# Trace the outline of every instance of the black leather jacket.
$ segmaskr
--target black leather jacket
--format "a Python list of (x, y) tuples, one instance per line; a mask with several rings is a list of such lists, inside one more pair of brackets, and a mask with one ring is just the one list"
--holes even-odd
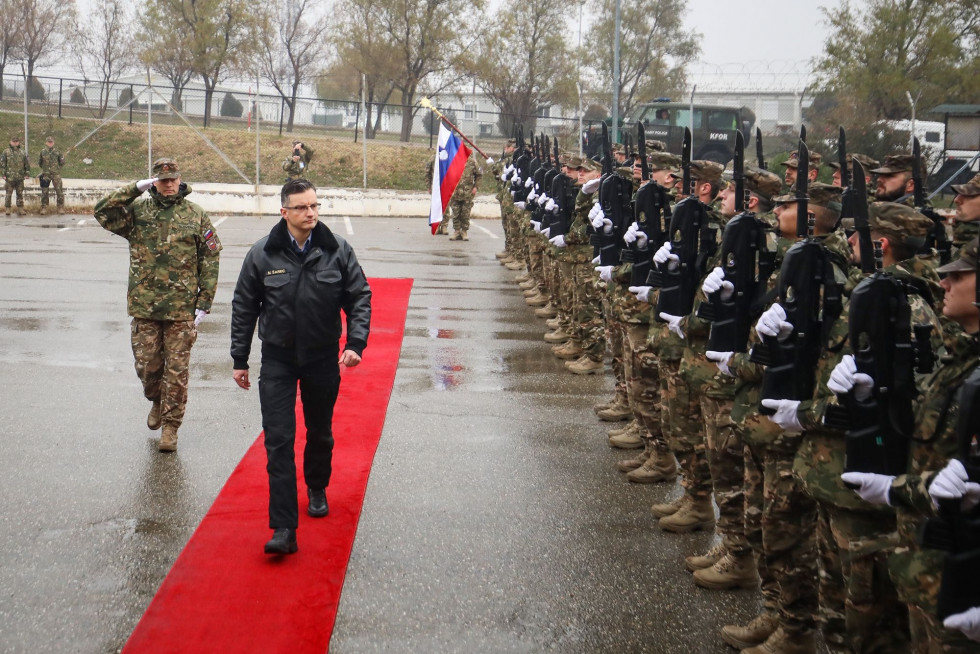
[(360, 355), (367, 344), (371, 310), (371, 291), (351, 246), (319, 222), (310, 234), (310, 250), (304, 255), (297, 254), (290, 241), (285, 220), (281, 220), (266, 237), (255, 243), (245, 257), (232, 302), (231, 351), (235, 369), (247, 369), (253, 333), (257, 320), (264, 356), (296, 361), (300, 365), (330, 357), (336, 360), (339, 355), (338, 345), (342, 332), (340, 313), (342, 308), (347, 318), (346, 348)]

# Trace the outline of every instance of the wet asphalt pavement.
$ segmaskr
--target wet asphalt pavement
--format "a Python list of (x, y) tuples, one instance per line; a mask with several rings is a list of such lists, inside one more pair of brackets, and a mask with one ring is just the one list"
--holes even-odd
[[(382, 438), (375, 459), (331, 643), (331, 652), (731, 652), (716, 635), (723, 625), (753, 618), (759, 606), (756, 592), (699, 590), (681, 560), (712, 545), (711, 534), (672, 535), (659, 532), (648, 506), (680, 494), (676, 485), (635, 486), (614, 468), (625, 453), (608, 448), (604, 431), (614, 426), (594, 418), (592, 404), (611, 396), (611, 377), (569, 375), (541, 338), (547, 327), (524, 303), (513, 277), (492, 255), (504, 246), (499, 221), (475, 221), (469, 243), (430, 236), (423, 219), (356, 218), (324, 221), (352, 243), (369, 277), (414, 277), (401, 357)], [(0, 222), (0, 473), (4, 495), (0, 523), (0, 652), (115, 652), (123, 645), (169, 568), (261, 427), (257, 395), (234, 386), (228, 352), (231, 295), (244, 253), (275, 224), (272, 217), (213, 217), (224, 247), (217, 298), (192, 353), (190, 400), (176, 456), (158, 454), (155, 434), (144, 427), (148, 407), (133, 369), (125, 302), (128, 252), (124, 241), (102, 230), (90, 217), (13, 217)]]

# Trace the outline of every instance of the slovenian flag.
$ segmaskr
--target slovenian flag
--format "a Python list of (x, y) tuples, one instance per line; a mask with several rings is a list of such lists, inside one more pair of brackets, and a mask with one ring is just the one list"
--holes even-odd
[(435, 234), (437, 228), (441, 221), (450, 199), (461, 177), (468, 158), (471, 152), (455, 133), (451, 132), (441, 120), (440, 123), (438, 146), (433, 173), (429, 222), (432, 233)]

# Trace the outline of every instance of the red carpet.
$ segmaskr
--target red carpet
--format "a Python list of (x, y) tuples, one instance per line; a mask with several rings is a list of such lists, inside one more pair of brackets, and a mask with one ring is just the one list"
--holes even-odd
[[(382, 430), (399, 357), (412, 279), (372, 279), (373, 304), (369, 343), (361, 366), (344, 371), (334, 418), (335, 447), (332, 479), (327, 491), (330, 515), (316, 520), (306, 515), (306, 490), (302, 480), (302, 452), (305, 441), (301, 406), (297, 397), (297, 460), (300, 518), (298, 535), (299, 553), (284, 557), (267, 556), (261, 549), (272, 533), (268, 528), (268, 485), (263, 437), (258, 437), (232, 474), (172, 568), (124, 648), (125, 653), (203, 652), (322, 653), (327, 651), (372, 462)], [(258, 403), (256, 386), (251, 392)]]

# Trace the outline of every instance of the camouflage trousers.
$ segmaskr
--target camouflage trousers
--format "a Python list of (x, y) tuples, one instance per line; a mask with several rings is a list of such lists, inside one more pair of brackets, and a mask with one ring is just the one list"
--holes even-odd
[(470, 192), (464, 192), (460, 193), (454, 193), (450, 201), (449, 206), (452, 212), (451, 216), (453, 227), (455, 231), (468, 231), (470, 226), (470, 216), (474, 202), (474, 195)]
[(552, 305), (556, 304), (556, 295), (559, 281), (558, 278), (559, 271), (556, 258), (552, 249), (544, 240), (542, 236), (538, 234), (537, 238), (541, 244), (541, 251), (543, 278), (545, 287), (544, 291)]
[(572, 314), (574, 299), (574, 264), (567, 260), (558, 260), (555, 265), (558, 270), (554, 298), (557, 302), (556, 307), (561, 328), (565, 333), (574, 334), (574, 330), (572, 326)]
[(908, 613), (888, 575), (887, 559), (897, 543), (896, 519), (892, 512), (851, 510), (818, 500), (817, 542), (819, 555), (819, 591), (821, 627), (825, 641), (833, 652), (860, 654), (909, 651), (908, 629)]
[(650, 347), (648, 337), (649, 325), (645, 323), (628, 323), (626, 333), (627, 341), (626, 346), (627, 354), (624, 359), (627, 395), (629, 404), (634, 413), (645, 429), (644, 438), (650, 440), (657, 453), (668, 453), (670, 449), (664, 434), (661, 409), (659, 359)]
[(727, 550), (736, 555), (747, 554), (752, 550), (745, 536), (745, 500), (743, 491), (744, 477), (744, 445), (731, 417), (733, 401), (704, 395), (701, 398), (701, 414), (704, 420), (706, 454), (715, 501), (719, 509), (719, 517), (716, 527)]
[(573, 334), (592, 361), (599, 361), (603, 359), (606, 347), (606, 341), (600, 290), (595, 283), (595, 270), (589, 261), (573, 263), (573, 307), (572, 312)]
[[(778, 614), (780, 597), (779, 583), (769, 566), (763, 543), (763, 530), (762, 519), (764, 507), (764, 465), (761, 453), (757, 453), (746, 444), (743, 451), (744, 482), (743, 486), (744, 508), (744, 535), (747, 543), (751, 547), (760, 577), (764, 611), (774, 614)], [(744, 433), (737, 426), (737, 430), (741, 435), (744, 443)]]
[(692, 389), (680, 373), (680, 361), (667, 361), (660, 359), (660, 373), (666, 382), (666, 387), (662, 384), (662, 405), (667, 406), (669, 431), (666, 438), (682, 472), (681, 486), (687, 494), (697, 499), (707, 499), (712, 495), (711, 477), (707, 459), (700, 400), (701, 389)]
[(812, 631), (815, 627), (815, 617), (818, 611), (816, 528), (816, 506), (814, 500), (804, 492), (803, 484), (793, 472), (794, 454), (767, 449), (763, 456), (763, 485), (762, 540), (766, 564), (779, 585), (778, 609), (780, 626), (793, 635)]
[(138, 318), (133, 318), (131, 325), (131, 341), (137, 375), (142, 383), (145, 397), (151, 401), (160, 401), (161, 424), (179, 427), (184, 417), (188, 393), (189, 365), (191, 349), (197, 337), (197, 330), (192, 321), (160, 321)]
[(16, 206), (20, 208), (24, 207), (24, 179), (19, 179), (7, 178), (5, 186), (6, 191), (5, 200), (5, 208), (9, 209), (11, 206), (11, 201), (13, 193), (16, 192)]
[(501, 207), (502, 221), (505, 237), (505, 250), (511, 254), (515, 254), (519, 251), (520, 235), (520, 226), (516, 215), (517, 211), (508, 195), (508, 198), (501, 201)]
[(539, 235), (533, 232), (527, 238), (527, 246), (528, 268), (529, 274), (535, 281), (540, 292), (547, 294), (546, 276), (544, 266), (544, 258), (543, 254), (544, 248)]
[(48, 206), (49, 202), (49, 192), (51, 188), (54, 188), (56, 196), (57, 207), (61, 209), (64, 205), (64, 197), (63, 182), (60, 175), (47, 175), (50, 181), (50, 186), (41, 186), (40, 199), (40, 206), (43, 208)]
[(605, 338), (611, 354), (611, 362), (615, 380), (615, 391), (616, 395), (628, 396), (625, 373), (624, 355), (627, 337), (625, 325), (614, 318), (610, 304), (608, 294), (604, 292), (602, 302), (605, 330)]

